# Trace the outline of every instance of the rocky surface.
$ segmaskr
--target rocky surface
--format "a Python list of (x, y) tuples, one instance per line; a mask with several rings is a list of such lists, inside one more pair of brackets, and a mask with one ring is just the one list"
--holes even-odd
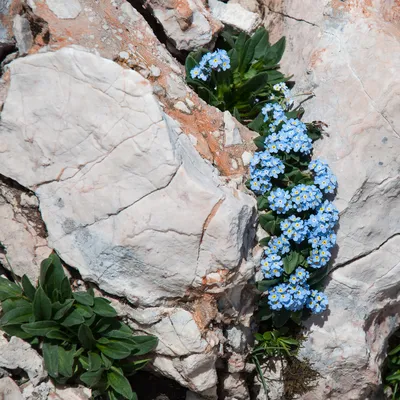
[(376, 0), (365, 2), (345, 1), (300, 2), (288, 0), (283, 2), (264, 0), (267, 25), (273, 28), (272, 36), (276, 41), (282, 33), (287, 36), (288, 46), (282, 64), (286, 72), (295, 75), (297, 93), (313, 92), (315, 96), (305, 104), (307, 120), (321, 120), (328, 124), (327, 135), (317, 146), (317, 155), (327, 160), (338, 178), (339, 186), (336, 202), (341, 214), (338, 232), (338, 250), (326, 288), (330, 301), (329, 311), (321, 317), (308, 320), (309, 337), (302, 352), (303, 356), (309, 358), (321, 376), (316, 389), (301, 398), (306, 399), (353, 399), (380, 398), (380, 368), (385, 355), (387, 338), (399, 325), (400, 256), (397, 250), (399, 246), (400, 218), (399, 152), (400, 148), (400, 83), (397, 72), (400, 68), (399, 11), (397, 3)]
[[(116, 307), (132, 327), (144, 332), (154, 333), (162, 338), (153, 363), (154, 369), (207, 398), (216, 398), (217, 382), (216, 360), (225, 356), (225, 348), (234, 353), (223, 333), (228, 326), (249, 327), (252, 310), (253, 295), (245, 289), (255, 267), (248, 254), (252, 242), (255, 212), (253, 199), (236, 188), (243, 183), (241, 154), (252, 149), (252, 134), (237, 122), (205, 104), (184, 84), (181, 67), (158, 41), (141, 15), (126, 2), (120, 1), (101, 7), (94, 1), (80, 1), (81, 11), (75, 15), (57, 3), (36, 0), (21, 8), (14, 4), (18, 15), (41, 28), (32, 32), (32, 42), (18, 53), (29, 52), (28, 56), (9, 63), (3, 76), (0, 95), (3, 106), (0, 131), (2, 146), (0, 157), (5, 163), (1, 173), (6, 177), (4, 191), (8, 196), (1, 208), (10, 227), (3, 234), (9, 258), (17, 274), (27, 273), (34, 279), (38, 272), (37, 261), (54, 248), (65, 262), (78, 269), (84, 278), (98, 284), (102, 290), (129, 300), (130, 304), (116, 302)], [(29, 229), (28, 255), (19, 254), (12, 249), (18, 245), (8, 234), (13, 227), (14, 237), (23, 239)], [(250, 347), (246, 336), (240, 349), (243, 357)], [(33, 396), (45, 396), (46, 387), (34, 388)], [(240, 380), (244, 368), (243, 359), (234, 372)], [(25, 212), (23, 201), (29, 201), (30, 212)], [(18, 256), (29, 260), (23, 265)], [(12, 211), (18, 218), (8, 217)], [(29, 387), (23, 391), (30, 397)]]
[(214, 18), (201, 0), (151, 0), (146, 2), (146, 7), (150, 7), (152, 12), (162, 26), (167, 36), (174, 44), (178, 50), (193, 50), (202, 47), (208, 46), (216, 34), (220, 31), (223, 26), (219, 20)]
[(25, 371), (33, 385), (37, 385), (48, 376), (44, 368), (44, 361), (34, 349), (26, 342), (16, 337), (12, 337), (9, 343), (2, 335), (0, 338), (0, 367), (10, 370), (14, 370), (18, 368)]

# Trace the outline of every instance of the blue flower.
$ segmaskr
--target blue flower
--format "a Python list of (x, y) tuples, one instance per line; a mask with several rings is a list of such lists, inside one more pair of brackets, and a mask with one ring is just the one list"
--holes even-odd
[(327, 304), (328, 306), (328, 301), (327, 297), (324, 293), (316, 291), (317, 290), (312, 290), (308, 299), (306, 306), (310, 309), (312, 313), (317, 314), (319, 314), (326, 310)]
[(298, 243), (302, 242), (306, 237), (309, 229), (307, 225), (300, 217), (295, 217), (293, 215), (281, 222), (280, 227), (284, 236)]
[(271, 191), (269, 196), (268, 197), (269, 204), (271, 209), (275, 211), (279, 214), (287, 213), (291, 208), (292, 206), (291, 200), (291, 196), (284, 190), (280, 188), (277, 189), (272, 191)]
[(337, 186), (337, 180), (335, 176), (331, 171), (327, 163), (321, 160), (312, 160), (309, 166), (309, 170), (313, 171), (315, 175), (315, 182), (320, 188), (322, 190), (326, 193), (333, 193)]
[(323, 193), (314, 185), (307, 185), (301, 184), (294, 187), (291, 191), (293, 206), (298, 212), (317, 208), (322, 202)]

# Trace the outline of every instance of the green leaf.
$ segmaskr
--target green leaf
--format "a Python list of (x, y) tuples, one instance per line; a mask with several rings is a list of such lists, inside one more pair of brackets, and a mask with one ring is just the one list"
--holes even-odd
[(265, 137), (261, 136), (259, 136), (254, 139), (253, 140), (253, 141), (259, 150), (264, 150), (265, 148)]
[(70, 341), (70, 339), (65, 333), (58, 329), (54, 329), (47, 332), (45, 336), (50, 339), (54, 339), (64, 341)]
[(266, 237), (264, 238), (259, 241), (259, 245), (263, 247), (267, 246), (271, 239), (271, 237)]
[(33, 312), (35, 317), (35, 321), (50, 320), (52, 311), (52, 305), (50, 300), (43, 290), (40, 285), (36, 291), (33, 302)]
[(95, 339), (94, 338), (91, 330), (87, 325), (83, 324), (79, 327), (78, 334), (78, 338), (84, 348), (90, 350), (94, 347), (95, 343)]
[(91, 307), (82, 305), (77, 305), (76, 308), (79, 313), (85, 318), (91, 318), (93, 315), (93, 311)]
[(301, 254), (295, 251), (291, 251), (287, 256), (283, 258), (284, 270), (286, 274), (290, 275), (296, 268), (299, 265)]
[(0, 301), (3, 301), (8, 299), (22, 297), (22, 291), (20, 287), (14, 283), (9, 280), (2, 277), (0, 277)]
[(100, 369), (102, 364), (102, 359), (99, 354), (93, 352), (89, 352), (88, 354), (89, 366), (89, 370), (92, 371), (96, 371)]
[(32, 303), (24, 299), (7, 299), (1, 303), (1, 307), (4, 314), (5, 313), (12, 310), (16, 308), (29, 306), (32, 307)]
[(109, 303), (106, 299), (98, 297), (97, 297), (95, 298), (94, 299), (94, 304), (93, 311), (98, 315), (105, 317), (115, 317), (117, 316), (117, 312), (115, 310)]
[(189, 77), (191, 76), (190, 73), (191, 70), (198, 65), (198, 64), (191, 54), (186, 59), (185, 63), (186, 77), (190, 78)]
[[(248, 124), (248, 128), (257, 132), (259, 132), (264, 123), (264, 115), (260, 112), (257, 116), (252, 122)], [(263, 141), (265, 141), (265, 137), (264, 136)]]
[(74, 295), (73, 296), (77, 302), (83, 305), (89, 306), (93, 306), (94, 302), (94, 299), (89, 293), (85, 292), (76, 292), (72, 294)]
[(133, 393), (129, 381), (116, 369), (114, 368), (108, 372), (107, 375), (107, 380), (110, 386), (118, 393), (127, 399), (131, 399)]
[(22, 328), (20, 324), (16, 324), (18, 325), (14, 325), (2, 326), (1, 328), (4, 332), (10, 336), (16, 336), (24, 340), (32, 338), (32, 335), (29, 333), (25, 332)]
[(35, 294), (36, 290), (27, 276), (27, 275), (24, 274), (22, 278), (22, 286), (25, 294), (29, 299), (29, 300), (33, 301)]
[(301, 325), (303, 313), (303, 310), (298, 310), (300, 311), (293, 312), (291, 313), (291, 317), (290, 317), (296, 324)]
[(61, 295), (63, 300), (71, 299), (72, 297), (72, 290), (69, 281), (68, 277), (64, 277), (61, 283)]
[(96, 347), (105, 355), (113, 359), (122, 359), (127, 357), (131, 354), (131, 350), (129, 346), (120, 342), (116, 342), (105, 340), (99, 339), (96, 345)]
[(251, 93), (260, 91), (261, 90), (267, 85), (268, 79), (268, 73), (266, 72), (262, 72), (250, 79), (239, 88), (238, 89), (238, 95), (241, 96), (246, 96), (248, 97)]
[(69, 327), (77, 325), (83, 324), (85, 321), (81, 314), (76, 310), (75, 309), (72, 313), (67, 316), (61, 324), (62, 325), (66, 327)]
[(80, 380), (86, 385), (91, 388), (95, 386), (101, 381), (102, 376), (104, 369), (100, 369), (96, 371), (89, 371), (84, 373), (80, 376)]
[(31, 318), (33, 315), (32, 309), (32, 305), (28, 305), (30, 306), (25, 306), (16, 308), (6, 312), (0, 320), (0, 326), (19, 324), (26, 322), (29, 322)]
[(285, 325), (289, 319), (291, 314), (289, 311), (284, 310), (277, 312), (273, 313), (272, 318), (273, 323), (275, 327), (279, 328)]
[(39, 321), (35, 322), (21, 325), (21, 328), (26, 332), (32, 335), (37, 336), (44, 336), (53, 329), (58, 326), (57, 322), (53, 321)]
[(254, 60), (258, 60), (263, 57), (266, 51), (270, 46), (269, 40), (269, 36), (268, 32), (265, 29), (261, 28), (258, 30), (263, 30), (263, 34), (261, 38), (259, 40), (255, 48), (254, 55)]
[(158, 344), (158, 339), (154, 336), (149, 336), (134, 336), (131, 338), (131, 342), (133, 342), (136, 346), (135, 356), (146, 354), (152, 351), (156, 348)]
[(73, 373), (74, 359), (74, 354), (76, 350), (76, 346), (74, 345), (71, 349), (67, 351), (67, 350), (60, 346), (59, 346), (58, 350), (59, 364), (58, 366), (59, 370), (59, 374), (65, 377), (72, 377)]
[(53, 319), (58, 320), (64, 317), (64, 316), (70, 309), (73, 305), (74, 303), (74, 299), (68, 299), (62, 304), (61, 304), (58, 302), (54, 304), (53, 305), (53, 311), (55, 311), (55, 307), (56, 307), (56, 311), (53, 317)]
[(269, 206), (269, 202), (267, 196), (262, 196), (264, 195), (257, 197), (257, 208), (260, 210), (264, 210), (268, 208)]
[(286, 39), (287, 38), (283, 37), (281, 39), (268, 49), (263, 59), (266, 64), (268, 63), (277, 64), (279, 63), (283, 55), (286, 45)]
[(102, 352), (101, 355), (101, 356), (103, 364), (106, 370), (110, 369), (112, 365), (112, 361), (107, 358)]
[(399, 345), (396, 347), (387, 354), (390, 356), (400, 352), (400, 345)]
[(52, 345), (48, 343), (44, 343), (42, 349), (43, 356), (45, 364), (46, 369), (50, 376), (56, 379), (59, 375), (59, 360), (58, 345)]
[(44, 283), (41, 283), (41, 285), (48, 296), (52, 298), (53, 301), (57, 301), (59, 298), (53, 298), (53, 294), (58, 292), (54, 292), (56, 290), (61, 293), (61, 286), (62, 282), (65, 277), (65, 274), (60, 260), (58, 256), (54, 252), (48, 258), (51, 262), (47, 269), (45, 276)]
[(274, 279), (270, 280), (264, 280), (257, 282), (257, 289), (262, 292), (263, 292), (267, 291), (270, 287), (280, 282), (280, 279)]
[(39, 283), (42, 287), (45, 285), (46, 281), (46, 276), (49, 268), (52, 264), (52, 260), (51, 258), (47, 258), (41, 262), (40, 273), (39, 279)]

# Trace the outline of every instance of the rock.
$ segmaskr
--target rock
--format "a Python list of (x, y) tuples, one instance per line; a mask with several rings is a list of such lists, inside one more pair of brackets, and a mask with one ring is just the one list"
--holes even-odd
[(80, 13), (82, 9), (80, 2), (80, 0), (70, 0), (66, 1), (62, 0), (45, 0), (50, 9), (58, 18), (65, 19), (73, 19), (77, 17)]
[(253, 154), (249, 152), (245, 151), (242, 155), (242, 160), (244, 165), (247, 166), (249, 165), (253, 156)]
[(0, 381), (0, 398), (3, 400), (23, 400), (23, 398), (20, 391), (18, 386), (11, 378), (7, 377), (5, 378), (1, 378)]
[[(42, 214), (49, 233), (49, 242), (66, 262), (78, 268), (84, 278), (99, 283), (104, 290), (151, 306), (164, 299), (183, 295), (189, 288), (202, 285), (203, 276), (218, 270), (221, 264), (227, 270), (236, 270), (242, 259), (242, 251), (250, 245), (245, 241), (254, 212), (254, 199), (221, 186), (210, 167), (195, 152), (188, 138), (182, 134), (173, 121), (165, 118), (151, 92), (150, 84), (133, 71), (124, 70), (115, 63), (77, 49), (64, 49), (54, 53), (39, 54), (10, 63), (11, 86), (2, 114), (2, 136), (9, 149), (0, 155), (2, 173), (35, 190), (40, 200)], [(22, 93), (26, 98), (23, 120), (16, 104), (21, 104), (17, 97)], [(49, 143), (56, 137), (58, 151), (54, 151)], [(63, 118), (54, 104), (63, 105)], [(72, 95), (66, 103), (65, 88)], [(186, 224), (185, 212), (190, 216), (191, 224)], [(37, 83), (32, 87), (28, 84), (33, 79)], [(40, 93), (47, 93), (39, 102)], [(60, 89), (53, 90), (56, 81)], [(132, 270), (141, 272), (132, 276)], [(23, 138), (30, 137), (30, 143)]]
[(50, 394), (49, 399), (50, 400), (87, 400), (91, 399), (91, 390), (88, 388), (79, 385), (80, 386), (76, 387), (56, 388), (55, 392), (54, 394)]
[(238, 128), (236, 125), (235, 121), (229, 111), (225, 111), (224, 113), (225, 133), (225, 146), (230, 146), (240, 144), (242, 143), (242, 139)]
[(3, 337), (0, 342), (0, 366), (7, 369), (15, 369), (20, 368), (26, 372), (33, 385), (37, 385), (44, 379), (47, 377), (47, 373), (44, 368), (44, 361), (34, 349), (26, 342), (16, 337), (12, 337), (9, 342)]
[(170, 0), (166, 1), (154, 0), (150, 0), (146, 3), (150, 6), (155, 16), (163, 27), (167, 35), (174, 43), (178, 50), (192, 50), (205, 46), (211, 42), (215, 33), (219, 31), (222, 26), (219, 21), (214, 19), (206, 8), (201, 0)]
[[(8, 258), (15, 273), (20, 276), (26, 274), (34, 283), (37, 280), (41, 261), (51, 253), (51, 249), (48, 248), (46, 239), (47, 235), (38, 207), (37, 198), (33, 195), (9, 180), (0, 180), (0, 223), (2, 227), (0, 231), (0, 241), (5, 247)], [(0, 260), (3, 266), (8, 267), (4, 254), (0, 253)]]
[(174, 104), (174, 108), (175, 108), (180, 111), (186, 114), (191, 114), (191, 112), (187, 105), (183, 102), (182, 101), (178, 101), (178, 102)]
[(267, 21), (273, 29), (271, 36), (275, 40), (284, 33), (291, 48), (285, 54), (282, 65), (286, 73), (294, 74), (297, 93), (314, 92), (316, 96), (304, 104), (306, 110), (305, 121), (322, 120), (329, 126), (326, 137), (317, 143), (316, 156), (328, 161), (339, 182), (336, 204), (340, 211), (340, 225), (338, 231), (338, 251), (332, 266), (334, 270), (327, 282), (326, 290), (330, 303), (329, 310), (319, 318), (315, 317), (308, 321), (308, 338), (301, 352), (321, 375), (316, 388), (301, 399), (343, 399), (380, 398), (381, 369), (388, 337), (399, 325), (398, 313), (400, 276), (399, 236), (400, 230), (400, 190), (398, 169), (400, 145), (400, 82), (397, 72), (400, 68), (400, 44), (398, 39), (396, 6), (385, 1), (367, 2), (320, 2), (288, 0), (284, 2), (271, 0), (263, 2), (271, 11), (266, 10)]
[(51, 381), (43, 382), (36, 386), (29, 382), (26, 383), (21, 386), (22, 394), (24, 400), (48, 400), (54, 393), (55, 388)]
[(33, 43), (33, 37), (28, 19), (20, 15), (16, 15), (14, 19), (13, 27), (13, 31), (16, 39), (18, 49), (21, 56), (27, 54)]
[(224, 400), (246, 400), (250, 399), (250, 397), (246, 383), (239, 373), (231, 374), (226, 376), (223, 380)]
[(221, 21), (223, 24), (231, 26), (237, 29), (245, 32), (249, 34), (253, 32), (258, 28), (261, 23), (261, 19), (257, 13), (251, 12), (242, 7), (240, 4), (231, 2), (227, 3), (217, 0), (209, 0), (208, 3), (213, 17)]

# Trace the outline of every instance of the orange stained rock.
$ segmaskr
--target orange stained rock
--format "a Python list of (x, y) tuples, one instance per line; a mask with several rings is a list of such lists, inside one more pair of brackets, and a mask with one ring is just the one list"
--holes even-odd
[(192, 316), (200, 330), (204, 330), (216, 317), (218, 313), (217, 303), (215, 297), (209, 294), (205, 294), (200, 298), (196, 299), (193, 305), (193, 311)]
[[(137, 55), (141, 67), (149, 68), (153, 66), (160, 68), (160, 77), (150, 77), (153, 84), (157, 84), (165, 89), (168, 95), (167, 78), (172, 72), (184, 79), (184, 68), (175, 61), (160, 43), (142, 16), (132, 9), (130, 13), (133, 19), (121, 9), (130, 7), (125, 0), (117, 0), (120, 6), (114, 6), (111, 1), (103, 2), (98, 2), (94, 0), (86, 0), (81, 12), (75, 19), (58, 19), (54, 13), (50, 10), (44, 0), (36, 0), (35, 14), (47, 22), (50, 33), (50, 40), (48, 44), (51, 50), (56, 50), (69, 45), (79, 45), (96, 51), (105, 58), (116, 59), (121, 51), (129, 51)], [(191, 95), (190, 99), (194, 105), (190, 115), (184, 113), (174, 108), (174, 103), (166, 96), (159, 96), (160, 100), (164, 106), (164, 111), (179, 123), (183, 132), (194, 136), (197, 141), (196, 147), (201, 155), (215, 165), (224, 176), (236, 176), (241, 174), (245, 171), (241, 161), (241, 154), (246, 150), (254, 150), (251, 133), (243, 126), (240, 130), (246, 143), (238, 146), (224, 147), (224, 131), (223, 114), (218, 110), (205, 104), (195, 93), (188, 91)], [(189, 15), (187, 0), (174, 0), (177, 7), (182, 15)], [(40, 35), (35, 40), (35, 45), (30, 52), (37, 52), (45, 44)], [(12, 6), (14, 10), (20, 8), (21, 0), (14, 0)], [(219, 131), (221, 135), (218, 139), (212, 135), (214, 131)], [(185, 98), (176, 100), (185, 101)]]

